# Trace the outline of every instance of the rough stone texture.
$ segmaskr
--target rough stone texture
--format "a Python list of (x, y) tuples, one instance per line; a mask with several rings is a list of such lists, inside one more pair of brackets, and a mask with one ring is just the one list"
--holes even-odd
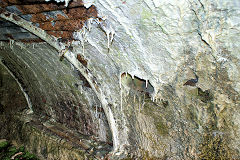
[[(239, 113), (239, 66), (239, 19), (240, 5), (238, 1), (153, 1), (148, 0), (140, 1), (110, 1), (100, 0), (93, 3), (97, 8), (99, 16), (107, 19), (100, 25), (93, 24), (93, 28), (86, 36), (84, 53), (88, 60), (88, 66), (96, 76), (109, 103), (114, 104), (113, 111), (113, 116), (117, 126), (114, 131), (115, 137), (115, 150), (126, 150), (127, 146), (135, 147), (142, 157), (147, 151), (150, 157), (177, 159), (189, 159), (203, 157), (207, 155), (206, 151), (215, 146), (206, 146), (205, 139), (210, 136), (213, 141), (215, 137), (220, 137), (219, 143), (225, 144), (223, 151), (217, 151), (221, 157), (226, 153), (233, 158), (238, 158), (239, 147), (238, 143)], [(146, 102), (139, 112), (137, 103), (131, 105), (137, 87), (131, 87), (129, 95), (122, 85), (123, 101), (120, 97), (121, 91), (119, 84), (120, 75), (125, 72), (147, 81), (154, 87), (154, 92), (151, 96), (155, 103)], [(105, 35), (115, 29), (114, 39), (108, 51), (107, 45), (108, 41)], [(195, 73), (199, 78), (195, 87), (182, 85), (190, 79), (195, 79)], [(143, 102), (141, 99), (140, 108)], [(88, 3), (93, 1), (83, 1)], [(130, 100), (125, 102), (125, 98)]]
[(3, 66), (0, 65), (0, 113), (4, 113), (2, 112), (6, 110), (9, 112), (13, 111), (11, 110), (17, 111), (21, 111), (28, 108), (25, 97), (23, 95), (18, 85), (12, 77)]
[(24, 114), (15, 113), (15, 115), (3, 114), (0, 117), (2, 123), (0, 127), (5, 128), (0, 130), (0, 137), (9, 139), (7, 140), (12, 140), (15, 145), (20, 146), (24, 145), (29, 151), (37, 155), (41, 159), (67, 159), (71, 160), (80, 159), (84, 159), (88, 160), (93, 159), (101, 159), (111, 150), (111, 146), (105, 143), (101, 143), (95, 140), (88, 136), (77, 133), (74, 131), (61, 125), (60, 123), (46, 121), (43, 125), (41, 124), (44, 120), (39, 117), (30, 115), (26, 115), (26, 113), (22, 112)]
[[(66, 41), (73, 41), (72, 33), (77, 30), (81, 29), (84, 24), (88, 18), (97, 17), (97, 13), (95, 5), (89, 8), (85, 8), (81, 0), (71, 1), (66, 9), (63, 3), (58, 4), (50, 2), (41, 1), (15, 1), (1, 0), (0, 5), (1, 9), (4, 9), (19, 16), (25, 20), (31, 22), (35, 25), (48, 32), (48, 34), (52, 35)], [(27, 35), (22, 33), (22, 29), (19, 27), (12, 27), (2, 26), (1, 23), (7, 25), (6, 21), (0, 19), (0, 40), (15, 40), (22, 41), (25, 39), (33, 40), (36, 39), (33, 34), (27, 33)]]
[(97, 136), (104, 141), (111, 142), (111, 137), (106, 119), (103, 113), (98, 111), (96, 113), (97, 108), (101, 108), (100, 103), (82, 75), (72, 66), (65, 60), (60, 61), (56, 51), (46, 44), (41, 44), (33, 45), (35, 44), (24, 45), (21, 43), (15, 43), (10, 47), (7, 43), (3, 43), (4, 45), (0, 51), (2, 60), (5, 65), (15, 76), (31, 100), (33, 112), (38, 115), (47, 117), (79, 132), (86, 135), (93, 135)]
[[(227, 1), (219, 0), (185, 0), (179, 1), (175, 0), (167, 1), (146, 0), (138, 1), (133, 0), (123, 1), (100, 0), (96, 1), (84, 0), (85, 6), (89, 7), (92, 3), (98, 10), (98, 20), (94, 20), (86, 25), (81, 32), (74, 35), (79, 39), (79, 43), (75, 42), (71, 44), (72, 50), (64, 55), (76, 68), (86, 68), (87, 74), (80, 70), (87, 80), (98, 100), (97, 103), (101, 103), (112, 133), (114, 149), (112, 153), (112, 158), (123, 158), (127, 156), (145, 159), (149, 158), (174, 159), (219, 159), (223, 158), (234, 159), (240, 159), (239, 137), (240, 115), (239, 105), (240, 101), (239, 93), (240, 89), (239, 75), (240, 65), (239, 21), (240, 5), (236, 0)], [(51, 102), (55, 102), (59, 95), (55, 97), (53, 92), (49, 88), (57, 76), (51, 69), (58, 72), (69, 73), (69, 67), (62, 71), (63, 64), (53, 63), (43, 63), (48, 67), (48, 71), (41, 65), (29, 65), (33, 70), (42, 74), (37, 82), (42, 84), (44, 95), (50, 93)], [(26, 64), (38, 62), (38, 56), (47, 62), (54, 51), (49, 46), (35, 45), (40, 48), (45, 47), (45, 51), (33, 58), (25, 57), (21, 61), (26, 60)], [(57, 120), (61, 119), (60, 108), (56, 108), (50, 104), (45, 106), (41, 105), (35, 105), (36, 111), (41, 109)], [(60, 99), (71, 97), (74, 102), (78, 99), (79, 91), (71, 95), (71, 83), (64, 90)], [(6, 61), (14, 66), (18, 64), (7, 57), (11, 51), (8, 47), (4, 51)], [(87, 92), (83, 92), (84, 101), (89, 108), (89, 103), (94, 100), (89, 97)], [(12, 58), (17, 57), (27, 50), (22, 51), (16, 46), (12, 48), (16, 51)], [(88, 64), (75, 63), (79, 54)], [(26, 76), (23, 66), (15, 72)], [(37, 84), (26, 85), (33, 92), (36, 88)], [(75, 123), (75, 117), (70, 121), (63, 121), (67, 126), (71, 122)], [(34, 105), (34, 98), (40, 96), (29, 93)], [(22, 78), (27, 82), (32, 81), (30, 77)], [(73, 74), (69, 74), (70, 81), (74, 81)], [(33, 50), (27, 54), (21, 55), (24, 57), (32, 54)], [(191, 85), (185, 85), (190, 79)], [(47, 74), (46, 79), (40, 78)], [(64, 77), (64, 83), (69, 78)], [(93, 115), (83, 119), (95, 117)], [(59, 88), (56, 93), (61, 93)], [(17, 70), (12, 67), (12, 71)], [(70, 115), (80, 115), (74, 113)]]
[(60, 123), (49, 120), (49, 118), (43, 115), (39, 116), (36, 114), (27, 114), (27, 110), (28, 108), (25, 97), (23, 95), (15, 79), (8, 72), (1, 64), (0, 67), (0, 129), (0, 138), (4, 138), (10, 140), (12, 140), (14, 144), (20, 146), (24, 145), (30, 151), (37, 154), (40, 159), (67, 159), (71, 160), (76, 159), (98, 159), (104, 157), (111, 149), (111, 145), (99, 141), (92, 136), (85, 135), (81, 134), (70, 128), (67, 128)]

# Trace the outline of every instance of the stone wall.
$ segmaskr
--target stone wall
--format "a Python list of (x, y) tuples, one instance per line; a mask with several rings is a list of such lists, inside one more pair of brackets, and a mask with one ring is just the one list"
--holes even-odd
[(80, 133), (87, 135), (94, 135), (100, 138), (101, 141), (111, 142), (111, 136), (106, 119), (99, 102), (88, 83), (80, 73), (80, 72), (73, 67), (65, 58), (60, 62), (60, 58), (55, 50), (44, 43), (40, 44), (33, 44), (25, 45), (21, 43), (17, 43), (10, 47), (6, 42), (2, 47), (1, 54), (2, 61), (3, 63), (15, 77), (25, 92), (30, 98), (30, 102), (32, 106), (33, 113), (39, 116), (43, 116), (52, 121), (58, 122)]
[[(29, 65), (34, 62), (29, 68), (31, 68), (28, 75), (23, 74), (27, 83), (32, 82), (32, 78), (40, 80), (30, 85), (29, 94), (34, 104), (39, 107), (35, 107), (36, 111), (41, 109), (55, 120), (72, 127), (93, 124), (88, 122), (93, 116), (79, 117), (79, 122), (69, 121), (73, 115), (81, 116), (80, 112), (87, 113), (92, 103), (102, 105), (112, 136), (114, 149), (112, 153), (112, 157), (121, 159), (127, 156), (142, 159), (152, 158), (177, 159), (220, 159), (224, 157), (231, 159), (239, 159), (239, 107), (240, 101), (239, 93), (240, 89), (239, 76), (240, 65), (239, 56), (240, 47), (239, 40), (239, 19), (240, 5), (238, 1), (212, 1), (208, 0), (172, 1), (141, 0), (117, 1), (104, 0), (94, 1), (84, 0), (86, 8), (92, 4), (97, 7), (98, 17), (90, 20), (84, 26), (82, 30), (75, 32), (73, 36), (77, 40), (66, 46), (73, 49), (65, 54), (63, 63), (58, 60), (56, 51), (45, 44), (36, 45), (29, 53), (21, 55), (29, 50), (26, 44), (23, 51), (20, 46), (15, 45), (12, 50), (7, 46), (4, 52), (4, 57), (11, 67), (12, 59), (19, 57)], [(84, 89), (83, 96), (74, 86), (76, 80), (75, 74), (71, 68), (70, 63), (80, 70), (81, 74), (85, 77), (92, 88), (91, 92)], [(69, 98), (74, 105), (80, 97), (82, 103), (79, 112), (75, 114), (76, 109), (72, 110), (73, 105), (68, 103)], [(41, 100), (34, 101), (35, 96), (39, 100), (41, 94), (45, 96), (47, 104), (37, 105)], [(90, 125), (90, 129), (78, 129), (89, 133), (93, 132), (94, 125)], [(53, 45), (53, 39), (42, 36), (46, 42)], [(11, 68), (19, 73), (23, 68)], [(53, 47), (60, 51), (55, 40)], [(89, 99), (89, 94), (98, 97)], [(36, 57), (31, 54), (41, 53)], [(42, 90), (36, 86), (43, 86)], [(88, 108), (84, 109), (84, 102)], [(65, 80), (61, 84), (61, 78)], [(64, 102), (57, 105), (56, 102)], [(26, 78), (29, 74), (34, 75)], [(56, 97), (54, 93), (59, 93)]]

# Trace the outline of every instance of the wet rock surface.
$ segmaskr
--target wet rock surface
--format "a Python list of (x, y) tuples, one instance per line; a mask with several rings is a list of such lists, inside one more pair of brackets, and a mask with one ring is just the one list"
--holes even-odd
[(10, 117), (1, 117), (2, 122), (5, 124), (4, 129), (0, 130), (1, 138), (5, 138), (12, 141), (19, 146), (24, 145), (27, 150), (37, 155), (41, 159), (100, 159), (105, 157), (111, 150), (112, 146), (104, 142), (101, 142), (97, 139), (92, 136), (86, 136), (71, 130), (61, 125), (61, 124), (46, 122), (42, 125), (43, 120), (39, 117), (35, 117), (30, 115), (25, 115), (21, 114)]
[(38, 160), (38, 159), (35, 155), (30, 153), (27, 151), (26, 151), (24, 146), (22, 146), (18, 148), (5, 139), (0, 139), (0, 157), (2, 160), (17, 159), (21, 159), (34, 160)]
[[(55, 49), (44, 43), (36, 44), (36, 48), (20, 43), (2, 43), (3, 48), (0, 52), (10, 68), (15, 74), (26, 85), (33, 104), (34, 116), (40, 117), (45, 114), (47, 119), (41, 122), (46, 122), (44, 127), (53, 132), (67, 138), (62, 132), (67, 128), (75, 129), (75, 134), (80, 133), (99, 136), (107, 142), (111, 139), (113, 143), (113, 150), (108, 158), (117, 159), (129, 158), (150, 159), (220, 159), (224, 157), (231, 159), (239, 159), (240, 147), (239, 131), (240, 107), (240, 87), (239, 76), (240, 66), (239, 53), (240, 49), (239, 22), (240, 4), (237, 0), (224, 1), (198, 0), (168, 1), (144, 0), (140, 1), (132, 0), (124, 1), (102, 0), (97, 1), (85, 0), (84, 2), (86, 9), (93, 4), (97, 9), (98, 17), (87, 22), (81, 30), (76, 31), (74, 35), (75, 42), (57, 45), (58, 41), (42, 36), (47, 43), (51, 44)], [(86, 80), (80, 80), (72, 70), (77, 69)], [(86, 149), (91, 146), (88, 142), (84, 143), (76, 143)], [(33, 127), (38, 122), (31, 118)], [(60, 126), (51, 127), (52, 123), (61, 124)], [(60, 51), (61, 61), (56, 50)], [(66, 45), (62, 50), (60, 46)], [(29, 23), (24, 24), (29, 28)], [(37, 34), (46, 32), (36, 32)]]
[(27, 105), (26, 100), (16, 81), (7, 71), (3, 66), (0, 66), (1, 72), (0, 71), (2, 85), (0, 89), (1, 99), (0, 127), (1, 129), (0, 133), (0, 137), (12, 141), (15, 145), (19, 146), (24, 145), (26, 149), (32, 153), (36, 154), (40, 159), (100, 159), (105, 157), (112, 149), (112, 145), (105, 142), (101, 142), (99, 138), (93, 135), (83, 135), (82, 133), (78, 133), (76, 130), (68, 128), (45, 115), (37, 116), (39, 115), (29, 114), (29, 109)]
[(26, 101), (26, 100), (23, 95), (23, 94), (18, 85), (14, 79), (1, 64), (0, 67), (0, 114), (3, 115), (4, 113), (8, 113), (9, 114), (13, 112), (19, 111), (23, 111), (23, 110), (28, 108)]

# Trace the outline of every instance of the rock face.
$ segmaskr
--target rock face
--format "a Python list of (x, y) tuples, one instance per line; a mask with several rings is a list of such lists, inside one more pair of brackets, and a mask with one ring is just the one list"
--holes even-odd
[[(239, 142), (240, 112), (239, 108), (240, 100), (240, 78), (239, 74), (240, 68), (240, 31), (240, 3), (236, 0), (227, 1), (219, 0), (214, 1), (208, 0), (184, 0), (180, 1), (174, 0), (169, 1), (145, 0), (140, 1), (132, 0), (124, 1), (102, 0), (94, 1), (84, 0), (86, 8), (94, 4), (98, 11), (99, 19), (90, 19), (81, 31), (74, 33), (74, 37), (79, 40), (71, 43), (72, 51), (65, 54), (66, 59), (61, 64), (58, 60), (56, 51), (46, 44), (36, 44), (37, 49), (30, 49), (24, 45), (22, 51), (16, 43), (11, 50), (4, 42), (5, 48), (1, 53), (12, 71), (24, 76), (24, 84), (29, 87), (29, 96), (33, 104), (32, 108), (35, 114), (41, 112), (46, 113), (54, 119), (71, 127), (77, 126), (77, 130), (84, 131), (83, 124), (95, 124), (87, 121), (94, 118), (94, 114), (87, 114), (92, 102), (102, 107), (106, 117), (102, 121), (106, 120), (112, 133), (113, 147), (112, 158), (123, 158), (127, 156), (136, 158), (193, 159), (220, 159), (224, 157), (231, 159), (239, 159)], [(70, 89), (78, 81), (70, 67), (70, 63), (79, 70), (88, 82), (91, 89), (83, 89), (82, 94), (76, 89)], [(75, 104), (82, 100), (87, 107), (83, 109), (73, 109), (71, 104), (54, 106), (42, 103), (38, 104), (41, 94), (55, 104), (62, 100), (66, 102), (68, 98), (71, 103)], [(32, 75), (36, 74), (34, 81), (31, 76), (27, 77), (24, 67), (17, 67), (18, 60), (25, 64)], [(111, 137), (107, 134), (93, 133), (93, 126), (85, 132), (100, 136)], [(50, 86), (55, 86), (59, 89), (52, 90)], [(58, 78), (59, 71), (63, 81)], [(108, 125), (103, 123), (106, 128), (108, 131)], [(68, 121), (68, 115), (73, 118)], [(84, 118), (80, 115), (90, 115)], [(17, 61), (11, 60), (19, 57)]]
[[(86, 37), (85, 53), (97, 75), (102, 75), (97, 79), (103, 79), (101, 87), (112, 101), (117, 104), (113, 110), (118, 132), (115, 141), (115, 148), (120, 150), (124, 145), (133, 147), (131, 151), (135, 149), (144, 156), (147, 151), (150, 157), (165, 157), (175, 159), (207, 158), (210, 150), (214, 156), (238, 156), (238, 139), (235, 135), (238, 131), (239, 101), (239, 83), (239, 21), (238, 17), (240, 6), (239, 2), (235, 1), (150, 1), (96, 1), (92, 3), (98, 8), (98, 15), (106, 19), (100, 27), (111, 39), (111, 34), (114, 30), (114, 38), (108, 51), (108, 36), (103, 43), (101, 36), (105, 36), (101, 30), (93, 27)], [(136, 76), (142, 80), (142, 84), (119, 77), (126, 72), (131, 77)], [(152, 86), (154, 91), (147, 92), (143, 89), (144, 83)], [(190, 79), (196, 80), (194, 85), (182, 85)], [(145, 93), (149, 93), (152, 100), (148, 97), (143, 98)], [(122, 81), (122, 87), (118, 85), (118, 80)], [(138, 97), (134, 104), (134, 94)], [(209, 137), (211, 140), (210, 144), (206, 143)], [(102, 68), (98, 65), (105, 63)], [(123, 100), (119, 100), (119, 93)], [(219, 145), (221, 149), (215, 149)], [(102, 55), (100, 59), (97, 55)]]
[[(5, 138), (13, 141), (18, 145), (23, 145), (42, 159), (94, 159), (104, 157), (107, 153), (111, 151), (111, 134), (105, 116), (99, 103), (92, 92), (90, 86), (81, 74), (75, 70), (70, 68), (66, 62), (62, 62), (57, 58), (51, 60), (51, 50), (49, 45), (43, 44), (38, 44), (34, 47), (31, 45), (25, 45), (19, 48), (20, 43), (13, 46), (12, 51), (7, 44), (1, 49), (2, 63), (0, 66), (0, 93), (1, 97), (0, 102), (0, 117), (1, 125), (0, 138)], [(45, 60), (54, 64), (52, 67), (57, 67), (58, 71), (46, 65)], [(72, 88), (72, 92), (68, 95), (68, 93), (64, 92), (64, 88), (71, 90), (68, 86)], [(65, 70), (71, 78), (67, 78), (61, 73)], [(82, 97), (83, 93), (88, 96), (87, 100)], [(44, 60), (43, 55), (50, 57)], [(29, 104), (25, 101), (29, 96)], [(73, 101), (77, 98), (77, 94), (79, 98), (78, 101)], [(18, 59), (12, 59), (15, 55)], [(49, 113), (49, 109), (54, 112)], [(60, 68), (55, 65), (58, 63)], [(50, 74), (53, 79), (50, 79)], [(75, 96), (70, 94), (76, 94)], [(19, 56), (15, 54), (20, 54)]]

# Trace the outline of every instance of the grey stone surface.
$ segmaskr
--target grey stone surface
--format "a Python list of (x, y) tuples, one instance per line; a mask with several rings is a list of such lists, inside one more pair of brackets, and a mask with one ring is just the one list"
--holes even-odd
[(2, 60), (7, 67), (16, 77), (21, 84), (27, 94), (29, 95), (32, 105), (33, 112), (38, 115), (48, 116), (50, 118), (86, 135), (94, 135), (98, 137), (103, 141), (111, 141), (111, 137), (106, 119), (103, 113), (98, 111), (96, 113), (96, 105), (100, 108), (100, 104), (98, 100), (90, 87), (86, 85), (86, 81), (76, 69), (67, 62), (67, 60), (60, 61), (58, 56), (55, 50), (46, 44), (28, 44), (28, 45), (16, 42), (11, 46), (7, 43), (1, 43), (5, 46), (0, 49)]
[[(173, 159), (198, 158), (205, 153), (200, 147), (204, 140), (204, 134), (210, 134), (216, 131), (226, 138), (231, 149), (237, 153), (239, 149), (237, 144), (238, 140), (234, 133), (238, 132), (237, 125), (229, 125), (237, 123), (239, 100), (239, 33), (239, 22), (238, 18), (240, 6), (236, 1), (153, 1), (148, 0), (138, 1), (104, 1), (85, 1), (88, 7), (90, 2), (98, 8), (99, 16), (106, 19), (103, 25), (110, 25), (107, 30), (94, 23), (90, 32), (86, 34), (85, 47), (85, 54), (93, 68), (93, 72), (102, 80), (102, 88), (115, 105), (114, 114), (115, 121), (120, 124), (117, 128), (119, 135), (116, 139), (116, 151), (126, 144), (132, 146), (137, 143), (139, 150), (149, 151), (151, 156), (162, 157), (166, 156)], [(129, 111), (129, 104), (120, 99), (118, 95), (124, 92), (122, 97), (131, 99), (135, 96), (128, 96), (126, 89), (120, 89), (119, 84), (120, 74), (125, 72), (148, 81), (154, 87), (154, 92), (151, 96), (157, 105), (151, 104), (150, 113), (146, 115), (149, 106), (143, 107), (142, 112), (138, 113)], [(195, 74), (200, 76), (196, 87), (182, 86), (186, 81), (195, 78)], [(111, 31), (114, 27), (115, 34), (109, 52), (107, 48), (108, 40), (106, 34)], [(225, 116), (230, 113), (235, 116)], [(139, 105), (133, 103), (131, 107)], [(122, 102), (123, 112), (120, 108)], [(167, 102), (168, 107), (163, 108)]]
[[(92, 87), (91, 94), (95, 95), (95, 98), (89, 98), (89, 93), (85, 91), (81, 94), (71, 87), (77, 82), (69, 63), (60, 63), (57, 58), (57, 53), (47, 45), (39, 44), (33, 49), (23, 45), (23, 52), (18, 46), (13, 47), (13, 51), (8, 47), (4, 50), (5, 60), (17, 67), (18, 61), (11, 60), (21, 56), (21, 63), (30, 65), (30, 74), (21, 67), (17, 70), (17, 74), (24, 75), (25, 83), (34, 81), (27, 75), (33, 75), (37, 81), (30, 85), (26, 85), (34, 90), (39, 86), (38, 94), (30, 93), (30, 97), (38, 98), (41, 92), (50, 102), (44, 107), (40, 103), (35, 109), (41, 108), (58, 121), (61, 116), (58, 112), (66, 112), (52, 105), (61, 99), (64, 103), (71, 96), (71, 101), (75, 102), (81, 100), (89, 107), (89, 102), (95, 102), (102, 106), (112, 133), (114, 149), (112, 153), (114, 158), (118, 156), (127, 155), (144, 159), (151, 158), (180, 159), (219, 159), (225, 157), (231, 159), (239, 159), (239, 125), (240, 113), (239, 109), (240, 99), (239, 95), (240, 87), (239, 75), (240, 67), (239, 19), (240, 7), (239, 2), (235, 0), (228, 1), (218, 0), (214, 1), (208, 0), (188, 0), (179, 1), (173, 0), (169, 1), (145, 0), (138, 1), (134, 0), (122, 1), (100, 0), (95, 1), (85, 0), (86, 8), (92, 4), (97, 7), (99, 16), (104, 21), (92, 20), (79, 33), (75, 33), (80, 41), (72, 44), (73, 52), (67, 52), (65, 56), (68, 61), (81, 71)], [(77, 54), (81, 54), (87, 61), (87, 66), (83, 67), (76, 59)], [(199, 77), (197, 82), (191, 86), (183, 84), (194, 78)], [(82, 110), (75, 115), (80, 115)], [(54, 97), (54, 93), (60, 93)], [(147, 89), (143, 89), (145, 84)], [(69, 121), (64, 121), (67, 125)], [(147, 85), (151, 86), (149, 90)]]

